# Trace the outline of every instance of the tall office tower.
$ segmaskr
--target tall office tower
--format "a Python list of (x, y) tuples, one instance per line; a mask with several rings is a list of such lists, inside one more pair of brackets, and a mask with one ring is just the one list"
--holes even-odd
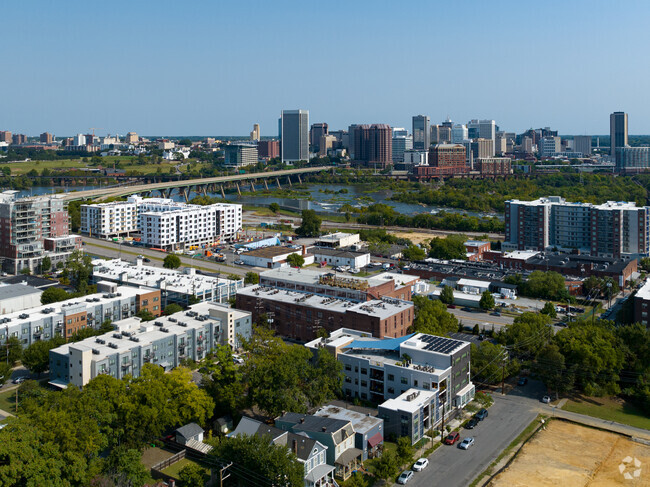
[(12, 138), (12, 132), (8, 131), (0, 131), (0, 142), (6, 142), (7, 144), (11, 144), (13, 139)]
[(469, 134), (469, 138), (475, 139), (480, 138), (494, 140), (496, 135), (496, 124), (494, 120), (477, 120), (475, 119), (470, 121), (467, 125)]
[(438, 144), (444, 144), (449, 143), (451, 142), (452, 128), (451, 126), (447, 126), (443, 124), (443, 125), (439, 127), (438, 134)]
[(430, 140), (431, 144), (435, 145), (435, 144), (439, 143), (439, 130), (440, 126), (438, 124), (434, 124), (430, 126)]
[(250, 139), (253, 141), (259, 141), (260, 139), (260, 127), (258, 123), (255, 123), (253, 129), (250, 133)]
[(392, 147), (392, 158), (393, 162), (404, 162), (404, 155), (405, 151), (413, 149), (413, 140), (412, 136), (408, 135), (407, 131), (402, 128), (393, 128)]
[(501, 155), (507, 152), (507, 139), (506, 135), (502, 132), (500, 132), (496, 134), (495, 141), (495, 155)]
[(616, 151), (617, 148), (628, 146), (628, 115), (624, 112), (615, 112), (610, 115), (610, 155), (616, 157), (617, 152)]
[(423, 115), (412, 116), (412, 119), (413, 149), (418, 150), (428, 150), (430, 145), (430, 133), (429, 129), (430, 117)]
[(392, 163), (392, 130), (389, 124), (374, 124), (369, 127), (368, 146), (368, 163), (377, 167), (386, 167)]
[(12, 137), (12, 144), (16, 145), (25, 144), (27, 141), (27, 136), (23, 134), (14, 134)]
[(531, 154), (533, 151), (533, 140), (532, 138), (527, 136), (523, 136), (521, 142), (521, 151), (527, 154)]
[(466, 125), (462, 124), (457, 124), (452, 127), (451, 132), (451, 143), (459, 143), (464, 140), (468, 139), (468, 130)]
[(478, 138), (471, 144), (474, 159), (478, 159), (489, 158), (494, 157), (494, 141), (490, 139)]
[(320, 145), (321, 137), (329, 135), (328, 128), (328, 123), (313, 123), (310, 129), (310, 144), (312, 152), (316, 153), (320, 152)]
[(588, 157), (592, 155), (591, 146), (591, 136), (575, 136), (573, 140), (573, 151), (582, 153), (584, 157)]
[(137, 133), (135, 132), (128, 132), (126, 135), (125, 139), (125, 143), (130, 144), (138, 144), (139, 142), (139, 137)]
[(561, 150), (561, 138), (556, 136), (557, 137), (549, 136), (542, 137), (539, 143), (538, 151), (541, 158), (551, 157), (562, 151)]
[(281, 114), (281, 158), (282, 162), (308, 161), (309, 155), (309, 112), (306, 110), (283, 110)]
[(50, 144), (53, 142), (54, 136), (51, 134), (46, 132), (41, 134), (40, 135), (40, 141), (41, 143)]

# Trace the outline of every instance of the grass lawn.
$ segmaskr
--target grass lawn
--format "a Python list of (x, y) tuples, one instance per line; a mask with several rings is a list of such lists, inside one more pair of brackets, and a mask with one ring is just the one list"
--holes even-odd
[[(186, 466), (190, 464), (195, 464), (197, 463), (185, 458), (177, 462), (164, 469), (162, 472), (173, 477), (177, 479), (179, 478), (179, 472)], [(207, 469), (205, 472), (207, 477), (208, 474)]]
[(0, 393), (0, 409), (15, 414), (15, 404), (16, 394), (15, 390), (4, 391), (4, 392)]
[(576, 397), (568, 400), (562, 409), (569, 411), (586, 415), (631, 426), (650, 430), (650, 418), (634, 405), (616, 397), (603, 398), (591, 397)]
[[(84, 163), (81, 157), (78, 159), (67, 159), (51, 161), (40, 161), (36, 160), (24, 162), (18, 162), (6, 164), (10, 169), (12, 175), (20, 175), (25, 174), (34, 169), (40, 173), (43, 169), (55, 170), (62, 169), (73, 169), (92, 168), (97, 166), (90, 163)], [(153, 164), (137, 165), (135, 162), (136, 158), (124, 156), (119, 157), (103, 157), (100, 165), (105, 168), (110, 168), (116, 160), (120, 161), (123, 168), (128, 171), (133, 170), (144, 174), (155, 173), (159, 167), (163, 173), (169, 173), (170, 168), (175, 167), (177, 163), (164, 161), (160, 164)]]

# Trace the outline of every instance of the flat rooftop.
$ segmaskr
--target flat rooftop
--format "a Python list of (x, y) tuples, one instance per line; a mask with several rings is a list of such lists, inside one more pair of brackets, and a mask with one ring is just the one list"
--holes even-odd
[(40, 294), (44, 291), (24, 284), (10, 284), (4, 285), (0, 284), (0, 300), (9, 299), (24, 296), (35, 294)]
[[(332, 275), (344, 281), (363, 283), (367, 283), (367, 287), (374, 287), (383, 284), (389, 280), (394, 280), (396, 288), (413, 283), (419, 279), (419, 276), (386, 272), (368, 277), (360, 277), (352, 275), (343, 275), (337, 274), (330, 270), (302, 269), (297, 269), (290, 267), (282, 267), (265, 271), (260, 274), (261, 278), (265, 278), (283, 280), (305, 284), (315, 285), (319, 284), (321, 277)], [(249, 256), (252, 252), (247, 253)], [(334, 287), (342, 287), (340, 286), (331, 286)]]
[(250, 250), (241, 256), (249, 256), (263, 258), (272, 258), (280, 256), (294, 253), (301, 254), (302, 250), (300, 249), (293, 249), (288, 247), (282, 246), (269, 246)]
[(325, 405), (314, 413), (315, 416), (327, 417), (351, 422), (356, 433), (365, 433), (384, 421), (377, 417), (368, 415), (360, 412), (332, 405)]
[(636, 294), (636, 297), (645, 300), (650, 300), (650, 279), (647, 279), (641, 288), (639, 288)]
[(324, 235), (318, 238), (317, 241), (328, 242), (333, 242), (331, 243), (337, 242), (343, 238), (346, 238), (355, 235), (359, 235), (355, 233), (335, 232), (337, 233), (327, 234), (329, 235)]
[(219, 287), (229, 286), (235, 283), (241, 284), (241, 280), (237, 281), (194, 273), (194, 270), (173, 270), (133, 263), (117, 259), (107, 260), (97, 259), (92, 261), (93, 269), (93, 275), (94, 279), (108, 280), (162, 289), (169, 291), (187, 294), (202, 294), (206, 291), (214, 290)]
[(250, 286), (238, 290), (237, 295), (247, 296), (264, 299), (279, 303), (294, 304), (339, 313), (352, 312), (385, 319), (414, 306), (412, 302), (391, 298), (385, 298), (357, 303), (346, 300), (305, 293), (260, 286)]
[(380, 407), (396, 411), (402, 411), (412, 413), (419, 411), (422, 406), (425, 405), (430, 404), (437, 394), (438, 389), (430, 390), (423, 390), (411, 388), (397, 397), (392, 399), (389, 399), (380, 405)]

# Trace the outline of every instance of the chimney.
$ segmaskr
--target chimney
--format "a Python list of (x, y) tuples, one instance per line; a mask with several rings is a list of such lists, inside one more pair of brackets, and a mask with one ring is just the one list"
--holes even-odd
[(304, 418), (300, 418), (299, 422), (302, 424), (304, 423)]
[(307, 253), (306, 250), (306, 246), (304, 245), (302, 245), (302, 254), (304, 257)]
[(323, 426), (322, 428), (322, 432), (326, 432), (327, 431), (327, 427)]
[(295, 455), (296, 454), (297, 456), (298, 450), (298, 443), (296, 439), (293, 439), (292, 444), (292, 449)]

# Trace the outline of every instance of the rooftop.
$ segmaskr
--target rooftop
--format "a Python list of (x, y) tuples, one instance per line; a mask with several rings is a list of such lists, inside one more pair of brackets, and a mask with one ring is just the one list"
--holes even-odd
[(57, 281), (30, 275), (15, 275), (17, 276), (12, 276), (1, 279), (0, 283), (1, 282), (5, 284), (25, 284), (32, 287), (43, 289), (49, 287), (58, 285)]
[(354, 258), (369, 254), (366, 252), (359, 252), (355, 251), (334, 249), (326, 247), (314, 247), (310, 248), (310, 252), (316, 255), (324, 255), (333, 257), (348, 258)]
[(301, 249), (293, 249), (288, 247), (282, 246), (270, 246), (251, 250), (241, 255), (249, 257), (272, 258), (284, 255), (288, 255), (294, 253), (301, 254)]
[(650, 300), (650, 279), (647, 279), (641, 288), (639, 288), (636, 294), (636, 297), (645, 300)]
[(328, 311), (341, 313), (350, 312), (378, 317), (383, 320), (403, 310), (413, 306), (413, 302), (390, 298), (383, 298), (379, 300), (374, 300), (357, 303), (351, 301), (301, 292), (290, 291), (260, 286), (249, 286), (238, 290), (237, 294), (241, 295), (267, 299), (276, 302), (280, 302), (327, 310)]
[(382, 423), (382, 419), (345, 408), (338, 407), (333, 405), (326, 405), (314, 413), (316, 416), (333, 418), (348, 421), (353, 425), (355, 432), (362, 434), (372, 429), (378, 424)]
[(411, 388), (397, 397), (392, 399), (389, 399), (380, 405), (380, 407), (396, 411), (402, 411), (412, 413), (419, 411), (422, 406), (430, 404), (437, 394), (437, 389), (433, 390), (421, 390)]
[(342, 232), (335, 232), (335, 233), (324, 235), (320, 237), (316, 240), (326, 242), (333, 242), (331, 243), (337, 242), (343, 238), (346, 238), (352, 236), (357, 234), (355, 234)]
[(189, 268), (179, 271), (144, 265), (139, 259), (135, 264), (118, 259), (108, 260), (97, 259), (92, 262), (93, 268), (93, 278), (98, 279), (106, 279), (118, 282), (151, 287), (179, 293), (201, 295), (207, 291), (211, 291), (219, 287), (229, 286), (235, 283), (241, 284), (242, 281), (233, 281), (228, 279), (196, 274), (194, 269)]
[(29, 286), (25, 284), (0, 284), (0, 300), (8, 299), (23, 296), (34, 294), (41, 294), (42, 290)]

